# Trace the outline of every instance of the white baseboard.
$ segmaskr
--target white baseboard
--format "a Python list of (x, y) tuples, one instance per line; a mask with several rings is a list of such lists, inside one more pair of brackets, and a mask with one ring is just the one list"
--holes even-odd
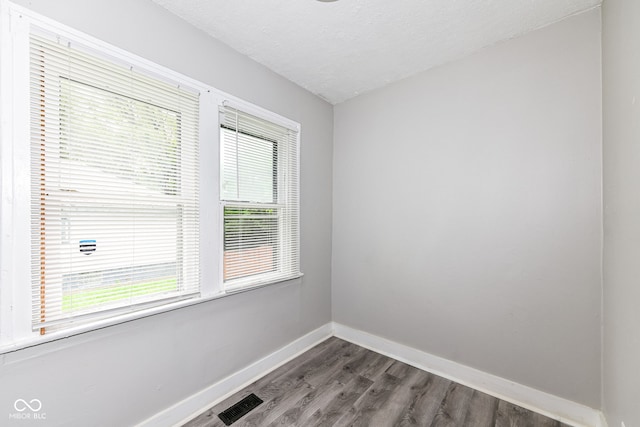
[(576, 427), (603, 427), (603, 418), (600, 411), (502, 378), (395, 342), (333, 322), (334, 335), (343, 339), (406, 363), (413, 366), (459, 383), (501, 399)]
[(333, 322), (322, 326), (258, 361), (155, 415), (139, 424), (138, 427), (173, 426), (181, 425), (221, 401), (333, 335), (424, 370), (459, 383), (573, 426), (580, 427), (607, 427), (606, 420), (600, 411), (588, 407), (449, 360), (340, 324)]
[(139, 424), (138, 427), (153, 427), (158, 426), (181, 425), (207, 409), (238, 391), (275, 369), (306, 351), (321, 342), (332, 336), (332, 324), (328, 323), (309, 333), (243, 369), (227, 377), (199, 392), (170, 407)]

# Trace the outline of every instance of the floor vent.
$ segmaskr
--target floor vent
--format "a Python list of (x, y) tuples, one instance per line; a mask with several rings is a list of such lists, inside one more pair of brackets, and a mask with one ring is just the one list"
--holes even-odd
[(222, 412), (218, 416), (227, 426), (231, 425), (242, 417), (264, 402), (254, 394), (252, 393), (235, 404)]

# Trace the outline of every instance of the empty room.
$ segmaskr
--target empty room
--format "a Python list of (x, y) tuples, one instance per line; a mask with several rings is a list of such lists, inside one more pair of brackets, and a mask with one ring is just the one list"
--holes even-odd
[(640, 427), (640, 0), (0, 0), (0, 426), (469, 426)]

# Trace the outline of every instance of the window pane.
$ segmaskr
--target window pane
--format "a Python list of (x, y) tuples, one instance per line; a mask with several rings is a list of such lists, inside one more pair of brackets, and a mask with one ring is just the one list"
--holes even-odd
[(83, 163), (89, 166), (99, 168), (103, 172), (117, 178), (125, 179), (154, 191), (166, 194), (176, 194), (178, 182), (179, 128), (179, 116), (177, 112), (119, 94), (67, 79), (61, 79), (60, 114), (61, 131), (60, 152), (61, 158)]
[(224, 279), (227, 280), (275, 271), (277, 267), (278, 253), (278, 225), (279, 217), (277, 209), (244, 208), (237, 208), (225, 207), (224, 212)]
[(265, 203), (275, 203), (277, 199), (277, 146), (276, 142), (254, 136), (247, 133), (240, 132), (221, 126), (221, 145), (222, 169), (221, 196), (223, 200), (242, 201)]
[[(62, 311), (82, 310), (103, 305), (113, 305), (122, 300), (147, 298), (156, 295), (179, 291), (181, 250), (182, 243), (179, 235), (181, 226), (180, 212), (178, 208), (154, 207), (146, 208), (95, 201), (68, 200), (65, 214), (68, 236), (56, 246), (52, 241), (47, 250), (47, 255), (65, 267), (59, 279), (62, 286)], [(50, 270), (50, 287), (54, 289), (57, 274)], [(47, 227), (53, 229), (56, 222), (50, 222)]]

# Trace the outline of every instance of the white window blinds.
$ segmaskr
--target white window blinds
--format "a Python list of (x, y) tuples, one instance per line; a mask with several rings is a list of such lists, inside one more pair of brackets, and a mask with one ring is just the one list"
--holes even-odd
[(199, 291), (200, 272), (199, 267), (198, 134), (199, 100), (196, 92), (178, 85), (76, 48), (68, 42), (32, 34), (30, 40), (30, 102), (31, 119), (32, 325), (44, 334), (46, 328), (77, 321), (85, 317), (106, 316), (196, 296)]
[(284, 280), (300, 276), (299, 257), (299, 204), (298, 161), (298, 131), (224, 105), (221, 109), (220, 133), (221, 149), (221, 201), (223, 213), (223, 279), (226, 289), (256, 285)]

